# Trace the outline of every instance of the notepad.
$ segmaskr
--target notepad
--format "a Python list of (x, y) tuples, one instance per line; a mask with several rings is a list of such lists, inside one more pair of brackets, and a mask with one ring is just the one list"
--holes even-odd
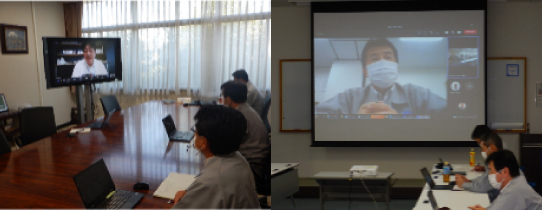
[(459, 187), (458, 185), (454, 185), (453, 189), (451, 190), (454, 191), (464, 191), (464, 188)]
[(174, 199), (175, 195), (178, 191), (186, 190), (194, 181), (195, 180), (195, 176), (194, 175), (175, 173), (177, 172), (171, 172), (166, 179), (162, 182), (158, 188), (154, 193), (153, 196), (158, 197), (160, 197), (172, 200)]
[(83, 133), (89, 133), (91, 130), (91, 128), (87, 128), (87, 127), (85, 128), (73, 128), (70, 130), (70, 134)]

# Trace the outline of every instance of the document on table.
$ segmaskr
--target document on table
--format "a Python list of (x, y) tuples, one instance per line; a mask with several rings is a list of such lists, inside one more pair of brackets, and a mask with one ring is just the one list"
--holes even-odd
[(154, 193), (153, 196), (158, 197), (160, 197), (172, 200), (174, 199), (175, 195), (178, 191), (186, 190), (193, 182), (195, 179), (195, 175), (183, 174), (178, 173), (174, 172), (171, 172), (166, 179), (162, 182), (158, 188)]
[(70, 134), (83, 133), (89, 133), (91, 130), (91, 128), (86, 127), (84, 128), (73, 128), (70, 130)]

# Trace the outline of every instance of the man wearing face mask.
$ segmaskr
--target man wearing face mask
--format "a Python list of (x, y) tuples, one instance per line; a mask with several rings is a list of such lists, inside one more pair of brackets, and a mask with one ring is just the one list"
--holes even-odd
[(446, 106), (446, 100), (433, 93), (428, 89), (411, 84), (401, 85), (396, 82), (399, 74), (398, 67), (398, 54), (396, 49), (393, 44), (386, 39), (375, 39), (367, 42), (362, 52), (362, 57), (363, 71), (364, 75), (370, 79), (370, 85), (363, 87), (350, 89), (316, 106), (315, 111), (318, 114), (427, 114), (427, 115), (440, 113)]
[[(478, 145), (482, 148), (482, 154), (484, 161), (486, 157), (484, 157), (486, 150), (485, 152), (485, 147), (481, 141), (481, 136), (491, 132), (490, 128), (488, 126), (484, 125), (477, 125), (471, 134), (471, 139), (476, 141)], [(477, 171), (485, 171), (485, 167), (483, 166), (475, 166), (474, 170)]]
[(260, 207), (256, 191), (254, 179), (249, 165), (246, 160), (238, 151), (240, 145), (243, 140), (247, 127), (245, 118), (240, 112), (223, 106), (215, 105), (203, 106), (193, 118), (196, 120), (195, 131), (194, 147), (204, 155), (206, 159), (200, 173), (186, 191), (178, 191), (175, 196), (173, 209), (259, 209)]
[[(487, 192), (493, 200), (497, 195), (498, 197), (498, 192), (494, 191), (489, 181), (488, 176), (489, 171), (487, 169), (484, 174), (471, 180), (467, 179), (464, 175), (456, 174), (455, 177), (456, 185), (470, 191), (477, 192)], [(503, 150), (502, 145), (502, 140), (497, 133), (490, 132), (483, 135), (480, 139), (482, 151), (482, 158), (486, 159), (487, 156), (495, 152)]]
[[(524, 176), (520, 175), (519, 165), (513, 153), (507, 150), (495, 152), (488, 156), (486, 163), (488, 165), (489, 175), (489, 181), (494, 189), (500, 190), (500, 194), (497, 199), (493, 201), (487, 210), (542, 210), (542, 197), (535, 191), (532, 188), (527, 182)], [(481, 205), (477, 205), (468, 208), (472, 210), (485, 210), (487, 209), (480, 206)]]

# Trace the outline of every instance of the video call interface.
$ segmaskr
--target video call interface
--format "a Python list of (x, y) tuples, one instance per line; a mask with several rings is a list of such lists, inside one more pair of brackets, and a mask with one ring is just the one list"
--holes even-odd
[(81, 41), (54, 41), (49, 47), (52, 52), (52, 56), (55, 62), (54, 71), (54, 79), (57, 84), (67, 84), (75, 82), (101, 80), (112, 78), (115, 78), (115, 51), (114, 42), (107, 40), (89, 40), (87, 41), (83, 40)]
[[(395, 127), (406, 132), (417, 128), (442, 126), (459, 119), (468, 120), (467, 124), (452, 126), (449, 130), (464, 130), (468, 127), (485, 123), (485, 38), (484, 11), (457, 11), (360, 12), (356, 13), (313, 13), (314, 75), (314, 116), (316, 140), (336, 139), (338, 134), (342, 140), (357, 139), (355, 133), (363, 133), (365, 129), (372, 129), (376, 127)], [(391, 136), (380, 137), (376, 136), (376, 140), (396, 139)], [(353, 134), (344, 136), (341, 132), (348, 132)], [(359, 131), (352, 133), (353, 126)]]

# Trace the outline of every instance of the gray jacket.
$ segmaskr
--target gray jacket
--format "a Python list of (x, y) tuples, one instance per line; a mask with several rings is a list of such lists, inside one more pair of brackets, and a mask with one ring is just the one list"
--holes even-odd
[(215, 156), (205, 160), (205, 164), (200, 174), (196, 176), (195, 181), (187, 188), (187, 192), (181, 200), (173, 206), (173, 209), (240, 209), (260, 209), (259, 203), (254, 180), (250, 167), (245, 159), (237, 151), (224, 156)]
[(384, 95), (382, 95), (375, 90), (371, 85), (367, 85), (366, 87), (354, 88), (347, 90), (328, 100), (319, 104), (315, 108), (315, 114), (356, 114), (362, 105), (369, 102), (377, 102), (382, 101), (390, 106), (400, 114), (418, 114), (427, 115), (440, 113), (447, 105), (446, 100), (439, 96), (433, 93), (428, 89), (410, 84), (402, 85), (395, 83), (391, 90), (390, 90)]
[(269, 139), (267, 129), (264, 124), (258, 113), (253, 109), (246, 103), (241, 103), (236, 109), (241, 112), (247, 120), (247, 134), (245, 139), (241, 145), (239, 151), (246, 159), (249, 163), (254, 164), (263, 164), (263, 160), (270, 151), (268, 147), (270, 147)]
[(520, 175), (512, 179), (501, 191), (499, 196), (494, 201), (486, 210), (542, 210), (542, 198), (527, 182), (524, 176)]
[(261, 95), (259, 91), (251, 82), (247, 82), (246, 84), (247, 88), (247, 102), (258, 114), (259, 115), (261, 114), (263, 107), (263, 103), (264, 99), (262, 95)]

